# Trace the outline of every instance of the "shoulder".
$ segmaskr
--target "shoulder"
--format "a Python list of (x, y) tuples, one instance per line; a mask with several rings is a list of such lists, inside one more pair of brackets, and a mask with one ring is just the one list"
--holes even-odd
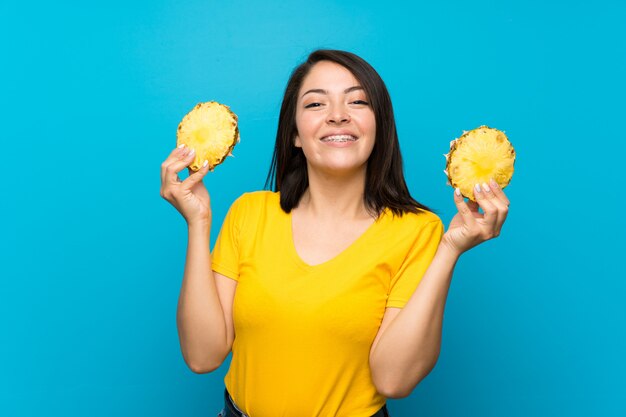
[(241, 204), (249, 204), (262, 203), (269, 202), (274, 200), (279, 201), (279, 193), (265, 190), (247, 192), (243, 194), (235, 200), (236, 203)]
[(424, 210), (420, 210), (419, 212), (415, 213), (408, 212), (403, 214), (402, 216), (394, 215), (390, 210), (386, 210), (381, 217), (381, 220), (386, 222), (393, 227), (405, 229), (417, 230), (425, 228), (434, 228), (443, 227), (443, 224), (439, 216), (432, 212)]
[(417, 213), (406, 213), (401, 216), (394, 215), (387, 209), (380, 219), (383, 239), (388, 242), (395, 242), (394, 245), (404, 246), (405, 245), (412, 245), (417, 242), (438, 242), (444, 234), (444, 226), (438, 215), (428, 211), (421, 211)]
[(233, 203), (233, 207), (240, 209), (248, 209), (256, 207), (261, 207), (271, 203), (275, 201), (279, 201), (278, 193), (270, 191), (263, 190), (257, 191), (247, 192), (238, 197)]
[(280, 197), (277, 193), (270, 191), (252, 191), (243, 194), (236, 199), (231, 206), (230, 211), (234, 214), (241, 217), (248, 217), (250, 213), (259, 213), (276, 210), (276, 207), (280, 208)]

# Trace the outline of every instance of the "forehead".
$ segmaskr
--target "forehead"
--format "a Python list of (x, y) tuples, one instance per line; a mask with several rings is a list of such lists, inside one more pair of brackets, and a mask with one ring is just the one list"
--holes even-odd
[(300, 90), (305, 91), (309, 89), (318, 88), (328, 90), (343, 90), (347, 88), (360, 85), (360, 83), (352, 73), (346, 68), (336, 63), (329, 61), (320, 61), (314, 65), (304, 79)]

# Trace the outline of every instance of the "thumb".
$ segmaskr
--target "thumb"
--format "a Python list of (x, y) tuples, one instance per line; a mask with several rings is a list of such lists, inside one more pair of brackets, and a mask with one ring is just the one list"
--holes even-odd
[(459, 189), (457, 188), (454, 193), (454, 201), (456, 206), (459, 213), (463, 219), (465, 224), (468, 226), (474, 225), (476, 221), (475, 220), (472, 214), (472, 207), (465, 202), (463, 197), (461, 194)]
[(200, 182), (209, 170), (209, 164), (207, 160), (205, 160), (202, 167), (199, 170), (192, 174), (186, 179), (182, 183), (183, 186), (188, 189), (192, 188), (196, 184)]

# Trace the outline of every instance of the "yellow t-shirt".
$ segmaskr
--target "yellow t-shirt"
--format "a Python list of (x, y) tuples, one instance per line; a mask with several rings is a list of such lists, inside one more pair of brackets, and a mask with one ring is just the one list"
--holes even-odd
[(443, 232), (443, 226), (437, 215), (427, 212), (394, 216), (387, 210), (348, 248), (331, 260), (315, 266), (308, 265), (297, 254), (292, 241), (291, 216), (280, 209), (278, 192), (260, 191), (244, 194), (233, 203), (226, 217), (212, 254), (212, 270), (238, 281), (233, 310), (235, 332), (231, 364), (225, 379), (225, 385), (238, 407), (251, 417), (311, 417), (316, 416), (369, 417), (384, 405), (386, 399), (377, 392), (372, 380), (369, 365), (369, 352), (387, 307), (403, 307), (412, 295), (434, 255)]

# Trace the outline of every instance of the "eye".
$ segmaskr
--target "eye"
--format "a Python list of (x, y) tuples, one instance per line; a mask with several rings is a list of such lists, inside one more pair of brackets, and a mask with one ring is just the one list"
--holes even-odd
[(363, 100), (356, 100), (352, 102), (353, 104), (362, 105), (369, 105), (369, 103)]
[(304, 107), (308, 109), (308, 108), (312, 108), (319, 107), (323, 104), (315, 102), (313, 103), (311, 103), (304, 106)]

